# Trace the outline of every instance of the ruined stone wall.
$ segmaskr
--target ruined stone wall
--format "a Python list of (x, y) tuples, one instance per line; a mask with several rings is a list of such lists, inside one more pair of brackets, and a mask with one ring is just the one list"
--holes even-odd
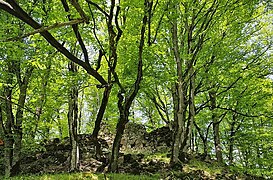
[(126, 128), (121, 142), (121, 150), (140, 150), (159, 151), (168, 149), (171, 145), (172, 139), (172, 134), (169, 128), (167, 127), (163, 127), (155, 130), (149, 133), (146, 130), (145, 126), (140, 124), (130, 122), (126, 124)]

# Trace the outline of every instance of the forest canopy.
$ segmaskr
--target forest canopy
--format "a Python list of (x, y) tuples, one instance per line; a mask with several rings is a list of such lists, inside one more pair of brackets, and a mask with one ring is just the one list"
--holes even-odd
[(126, 124), (132, 122), (144, 125), (148, 132), (163, 127), (168, 127), (171, 132), (170, 159), (169, 166), (174, 168), (184, 163), (187, 153), (201, 153), (204, 159), (209, 157), (221, 164), (242, 168), (255, 174), (272, 175), (273, 146), (273, 60), (272, 56), (273, 30), (273, 5), (271, 1), (260, 0), (108, 0), (0, 0), (0, 146), (3, 146), (3, 157), (0, 161), (4, 163), (4, 174), (8, 177), (19, 173), (22, 157), (25, 152), (33, 152), (42, 148), (43, 142), (56, 138), (63, 139), (69, 137), (71, 148), (69, 166), (71, 171), (79, 170), (79, 134), (91, 134), (96, 147), (96, 157), (99, 161), (103, 157), (99, 137), (102, 126), (106, 124), (115, 135), (112, 143), (111, 154), (104, 162), (110, 172), (118, 172), (120, 148)]

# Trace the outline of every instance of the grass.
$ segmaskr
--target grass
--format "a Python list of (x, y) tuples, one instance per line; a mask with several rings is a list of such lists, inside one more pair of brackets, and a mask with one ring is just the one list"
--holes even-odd
[[(149, 176), (151, 175), (139, 175), (119, 174), (104, 174), (84, 173), (74, 173), (72, 174), (65, 173), (61, 174), (48, 174), (40, 175), (22, 176), (18, 176), (10, 178), (8, 179), (11, 180), (155, 180), (160, 179), (160, 175), (156, 174)], [(1, 176), (0, 179), (2, 179)]]
[(153, 154), (147, 155), (145, 156), (145, 160), (148, 161), (153, 160), (162, 161), (166, 163), (169, 163), (170, 159), (171, 158), (167, 157), (167, 153), (155, 153)]
[[(210, 163), (203, 162), (198, 160), (192, 159), (194, 160), (191, 160), (188, 166), (190, 169), (195, 170), (202, 170), (208, 173), (209, 174), (220, 174), (224, 168), (225, 167), (218, 165), (220, 164), (214, 163), (210, 164)], [(186, 170), (185, 172), (187, 172)]]

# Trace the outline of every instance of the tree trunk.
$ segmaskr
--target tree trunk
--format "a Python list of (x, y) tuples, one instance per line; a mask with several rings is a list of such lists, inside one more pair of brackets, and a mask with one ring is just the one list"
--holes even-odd
[(230, 133), (229, 142), (229, 156), (228, 154), (229, 165), (232, 165), (233, 163), (233, 156), (234, 142), (234, 138), (235, 132), (234, 130), (235, 122), (232, 122), (231, 125)]
[[(172, 29), (171, 27), (172, 34), (172, 38), (173, 50), (177, 68), (177, 76), (178, 78), (175, 90), (176, 90), (175, 97), (176, 95), (175, 101), (176, 99), (176, 114), (177, 118), (174, 119), (174, 129), (172, 149), (172, 153), (170, 162), (171, 166), (177, 165), (179, 161), (179, 157), (181, 146), (181, 141), (184, 130), (185, 120), (185, 110), (186, 106), (185, 101), (185, 94), (183, 86), (184, 86), (182, 69), (182, 65), (183, 63), (180, 57), (180, 53), (178, 43), (178, 36), (177, 23), (175, 19), (172, 23)], [(175, 8), (177, 8), (176, 5)]]
[(207, 131), (205, 135), (202, 134), (201, 129), (194, 120), (193, 124), (194, 123), (196, 129), (197, 129), (199, 136), (201, 139), (203, 143), (203, 159), (206, 159), (208, 154), (207, 139), (208, 132), (210, 127), (210, 124), (207, 128)]
[[(5, 87), (5, 92), (4, 94), (6, 99), (5, 104), (5, 111), (6, 117), (5, 130), (4, 143), (5, 141), (4, 148), (5, 167), (5, 175), (6, 177), (10, 177), (12, 175), (12, 171), (13, 153), (13, 146), (14, 142), (12, 130), (12, 127), (14, 123), (14, 116), (12, 112), (12, 105), (11, 101), (12, 97), (12, 90), (9, 86)], [(12, 79), (10, 78), (8, 78), (7, 83), (12, 83)]]
[[(190, 79), (190, 83), (189, 101), (189, 112), (187, 126), (186, 130), (183, 133), (183, 137), (182, 141), (183, 141), (180, 154), (181, 153), (187, 153), (188, 149), (189, 151), (190, 141), (192, 137), (191, 135), (192, 135), (193, 124), (195, 116), (195, 80), (194, 69), (192, 65), (188, 65), (191, 66), (191, 67), (189, 71)], [(184, 160), (183, 158), (182, 161)], [(186, 91), (185, 89), (184, 91)]]
[(145, 6), (144, 14), (142, 22), (140, 41), (138, 49), (138, 68), (137, 75), (136, 79), (134, 83), (127, 94), (127, 96), (124, 89), (119, 83), (120, 91), (118, 94), (118, 107), (120, 115), (119, 120), (117, 124), (116, 131), (116, 136), (115, 136), (113, 145), (109, 168), (111, 172), (117, 172), (118, 170), (118, 161), (120, 145), (121, 140), (124, 132), (125, 126), (129, 119), (129, 114), (131, 106), (140, 88), (140, 84), (142, 80), (143, 74), (143, 54), (145, 35), (145, 31), (148, 17), (147, 16), (147, 11), (152, 8), (152, 3), (145, 0)]
[(26, 94), (29, 82), (33, 69), (33, 67), (28, 67), (25, 72), (25, 75), (22, 80), (20, 62), (11, 62), (8, 66), (8, 70), (10, 73), (10, 75), (7, 79), (7, 84), (12, 85), (12, 79), (13, 75), (16, 75), (18, 86), (19, 84), (19, 97), (17, 105), (16, 115), (15, 118), (13, 113), (12, 98), (12, 89), (9, 85), (4, 88), (4, 95), (6, 98), (5, 105), (6, 121), (5, 128), (3, 123), (1, 128), (4, 129), (5, 134), (5, 176), (8, 177), (16, 175), (20, 172), (21, 151), (22, 145), (22, 138), (23, 134), (22, 133), (23, 109), (25, 105)]
[(128, 121), (129, 115), (129, 111), (128, 106), (127, 108), (128, 110), (124, 110), (124, 107), (120, 107), (120, 114), (119, 121), (116, 128), (116, 133), (113, 144), (112, 149), (111, 162), (110, 167), (110, 171), (113, 172), (117, 172), (118, 170), (118, 161), (120, 146), (120, 144), (124, 130), (126, 125), (129, 120)]
[(220, 124), (217, 119), (216, 108), (216, 92), (214, 91), (210, 91), (209, 93), (211, 105), (212, 119), (213, 125), (214, 143), (216, 156), (217, 160), (219, 163), (223, 163), (222, 150), (220, 140), (220, 128), (219, 126)]
[(233, 160), (234, 160), (233, 156), (234, 146), (235, 135), (238, 130), (240, 126), (239, 124), (236, 128), (235, 126), (236, 124), (237, 114), (235, 113), (233, 113), (231, 125), (230, 123), (230, 129), (229, 144), (229, 150), (228, 155), (229, 165), (233, 165)]
[(184, 131), (185, 116), (184, 112), (185, 106), (184, 101), (184, 97), (182, 93), (180, 92), (183, 92), (182, 88), (183, 90), (182, 84), (177, 84), (176, 88), (175, 89), (176, 93), (172, 93), (175, 95), (174, 100), (176, 101), (174, 106), (176, 109), (175, 108), (176, 117), (174, 123), (173, 141), (172, 148), (171, 165), (172, 166), (174, 166), (178, 164), (179, 162), (179, 157), (182, 140), (182, 135)]
[[(71, 88), (69, 100), (68, 122), (69, 126), (69, 133), (71, 146), (70, 165), (70, 170), (71, 172), (76, 171), (79, 169), (79, 155), (78, 138), (77, 140), (78, 132), (77, 134), (78, 127), (77, 129), (78, 121), (78, 89), (77, 85), (73, 85)], [(69, 63), (69, 71), (76, 73), (77, 72), (77, 68), (75, 64), (73, 63)]]
[(24, 107), (26, 97), (27, 89), (28, 82), (24, 82), (24, 84), (21, 84), (20, 87), (20, 91), (18, 103), (19, 105), (16, 114), (16, 124), (14, 127), (15, 131), (14, 132), (14, 140), (13, 165), (13, 170), (14, 174), (16, 174), (20, 172), (21, 151), (22, 145), (22, 140), (23, 134), (22, 129), (23, 111), (22, 107)]
[(95, 126), (92, 135), (92, 137), (94, 141), (96, 148), (96, 155), (97, 159), (100, 159), (101, 157), (101, 145), (99, 143), (98, 139), (98, 135), (100, 130), (100, 126), (103, 118), (103, 116), (105, 112), (108, 102), (112, 87), (112, 85), (108, 86), (106, 86), (104, 90), (102, 101), (100, 106), (99, 111), (96, 117)]
[(12, 176), (12, 170), (13, 154), (13, 139), (11, 135), (6, 135), (4, 139), (5, 144), (4, 145), (4, 150), (5, 166), (5, 175), (7, 178), (11, 176)]

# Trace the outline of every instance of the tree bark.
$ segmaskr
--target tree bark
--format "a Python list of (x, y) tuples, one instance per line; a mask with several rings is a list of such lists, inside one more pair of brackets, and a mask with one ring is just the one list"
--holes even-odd
[[(232, 118), (232, 122), (230, 123), (230, 127), (229, 142), (229, 150), (228, 155), (229, 165), (233, 165), (234, 158), (233, 155), (234, 147), (235, 135), (239, 129), (241, 124), (238, 124), (236, 128), (236, 124), (238, 116), (236, 113), (233, 113)], [(242, 124), (243, 119), (241, 122)]]
[(99, 143), (98, 139), (98, 135), (100, 130), (101, 124), (108, 102), (112, 87), (112, 85), (105, 87), (102, 100), (98, 113), (96, 117), (95, 126), (92, 135), (92, 137), (96, 147), (96, 156), (99, 160), (101, 157), (101, 145)]
[[(190, 78), (190, 82), (189, 99), (188, 97), (189, 105), (189, 112), (187, 126), (186, 130), (183, 133), (183, 137), (182, 141), (183, 141), (180, 154), (181, 153), (187, 153), (188, 149), (189, 151), (190, 142), (192, 137), (193, 121), (194, 123), (195, 113), (195, 78), (194, 69), (192, 65), (188, 65), (191, 66), (191, 67), (189, 71)], [(182, 161), (184, 160), (186, 159), (182, 159)], [(182, 157), (184, 157), (183, 155)]]
[(233, 154), (234, 144), (235, 128), (235, 123), (234, 120), (231, 124), (230, 130), (229, 145), (229, 154), (228, 152), (229, 156), (228, 154), (229, 165), (232, 165), (233, 163)]
[(208, 149), (207, 142), (207, 138), (209, 131), (210, 127), (212, 123), (210, 123), (206, 129), (206, 133), (203, 134), (205, 135), (202, 134), (201, 129), (194, 120), (195, 129), (196, 128), (201, 139), (203, 143), (203, 159), (206, 159), (208, 155)]
[[(5, 104), (5, 111), (6, 117), (5, 130), (4, 143), (5, 141), (4, 148), (5, 168), (5, 175), (6, 177), (10, 177), (12, 175), (12, 171), (13, 153), (13, 148), (14, 140), (13, 136), (12, 127), (14, 123), (14, 116), (12, 110), (12, 102), (11, 104), (12, 96), (12, 89), (10, 86), (6, 86), (4, 89), (4, 95), (6, 99)], [(9, 76), (6, 82), (8, 83), (6, 84), (12, 84), (12, 73), (11, 66), (8, 67), (8, 72), (10, 72)]]
[[(69, 126), (69, 133), (71, 146), (70, 165), (70, 171), (73, 172), (79, 170), (79, 153), (78, 138), (78, 134), (77, 132), (78, 128), (77, 129), (78, 121), (78, 89), (77, 85), (73, 85), (71, 88), (69, 100), (68, 122)], [(77, 71), (76, 63), (75, 65), (72, 61), (70, 64), (69, 62), (69, 71), (74, 73), (78, 72)]]
[(185, 108), (186, 106), (184, 102), (184, 97), (182, 93), (180, 92), (183, 92), (183, 88), (181, 84), (177, 84), (175, 89), (176, 93), (172, 93), (175, 95), (174, 100), (176, 101), (174, 107), (176, 108), (175, 110), (174, 129), (173, 135), (172, 154), (170, 163), (172, 167), (178, 164), (180, 160), (179, 159), (180, 152), (182, 141), (182, 135), (184, 131), (185, 117)]
[(118, 170), (118, 161), (120, 146), (120, 144), (124, 131), (126, 125), (129, 120), (129, 110), (130, 106), (125, 107), (122, 105), (123, 97), (120, 93), (118, 96), (119, 100), (119, 112), (120, 114), (119, 121), (116, 128), (116, 133), (113, 144), (112, 149), (111, 161), (110, 166), (110, 171), (113, 172), (117, 172)]
[(31, 136), (34, 140), (37, 130), (38, 130), (38, 126), (41, 116), (42, 115), (44, 106), (46, 102), (47, 96), (47, 90), (48, 82), (50, 77), (51, 67), (51, 62), (50, 60), (48, 65), (47, 65), (45, 74), (43, 78), (42, 77), (41, 89), (41, 93), (38, 102), (38, 104), (36, 108), (36, 112), (34, 116), (36, 123), (33, 132), (32, 131)]
[[(178, 36), (177, 23), (175, 19), (172, 23), (171, 34), (172, 32), (172, 38), (173, 50), (177, 68), (177, 75), (178, 79), (175, 88), (176, 93), (172, 93), (177, 97), (175, 98), (176, 102), (176, 114), (177, 118), (174, 119), (174, 129), (173, 136), (172, 153), (170, 162), (171, 166), (174, 166), (179, 163), (179, 157), (181, 146), (181, 141), (184, 130), (185, 120), (185, 110), (186, 106), (185, 99), (184, 85), (182, 69), (182, 65), (183, 63), (181, 58), (180, 57), (180, 53), (178, 43)], [(175, 8), (177, 8), (176, 5)]]

